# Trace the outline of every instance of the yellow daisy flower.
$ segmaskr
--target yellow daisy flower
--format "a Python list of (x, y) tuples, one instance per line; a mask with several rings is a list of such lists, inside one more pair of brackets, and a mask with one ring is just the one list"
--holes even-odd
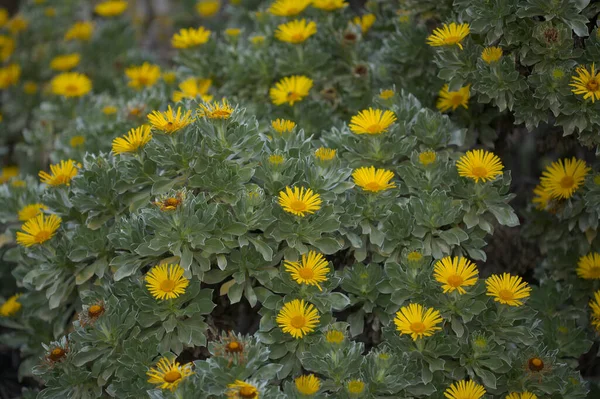
[(578, 276), (583, 279), (600, 279), (600, 253), (594, 252), (581, 257), (578, 262), (578, 266), (576, 271)]
[(49, 184), (47, 185), (54, 186), (65, 185), (69, 186), (71, 179), (77, 175), (78, 171), (75, 161), (69, 159), (68, 161), (62, 160), (57, 164), (50, 165), (50, 174), (44, 171), (40, 171), (38, 174), (42, 183)]
[(356, 395), (363, 393), (365, 388), (365, 384), (363, 381), (359, 380), (350, 380), (346, 385), (346, 389), (347, 389), (349, 393)]
[(434, 269), (434, 276), (435, 280), (442, 284), (442, 288), (444, 293), (456, 291), (460, 294), (465, 294), (466, 290), (462, 287), (472, 286), (478, 281), (478, 271), (476, 265), (471, 262), (467, 259), (463, 257), (452, 257), (448, 256), (436, 262)]
[(345, 336), (343, 332), (338, 330), (328, 330), (326, 334), (325, 338), (328, 343), (337, 344), (339, 344), (343, 342), (345, 338)]
[(497, 275), (492, 275), (486, 280), (487, 292), (487, 296), (491, 296), (494, 297), (494, 301), (511, 306), (520, 306), (524, 303), (521, 300), (529, 297), (531, 289), (527, 283), (522, 281), (521, 276), (512, 276), (508, 273), (503, 273), (501, 276)]
[(0, 89), (5, 89), (9, 87), (17, 84), (20, 78), (21, 72), (21, 67), (17, 64), (13, 63), (1, 68), (0, 69)]
[(140, 90), (146, 87), (151, 87), (157, 82), (160, 77), (161, 73), (159, 65), (154, 65), (146, 62), (140, 66), (133, 66), (126, 69), (125, 72), (129, 80), (128, 86), (133, 88), (137, 90)]
[(314, 305), (307, 303), (303, 300), (296, 299), (289, 302), (284, 304), (284, 305), (277, 316), (276, 321), (278, 325), (284, 333), (288, 333), (297, 339), (301, 338), (309, 333), (314, 331), (319, 322), (320, 317)]
[(178, 33), (174, 34), (171, 40), (172, 47), (181, 49), (185, 49), (202, 45), (208, 42), (211, 35), (211, 31), (202, 27), (196, 29), (192, 28), (185, 29), (181, 29)]
[(354, 25), (356, 25), (360, 27), (362, 33), (365, 34), (367, 33), (375, 22), (376, 21), (376, 17), (375, 15), (370, 13), (371, 14), (367, 14), (360, 16), (358, 16), (354, 17), (352, 21)]
[(552, 163), (542, 174), (541, 183), (545, 190), (551, 194), (553, 198), (558, 198), (567, 199), (573, 196), (583, 183), (587, 174), (592, 170), (586, 165), (585, 161), (574, 158), (570, 159), (562, 159)]
[(147, 376), (150, 377), (147, 382), (158, 385), (162, 389), (167, 389), (173, 392), (183, 380), (193, 374), (191, 362), (182, 366), (175, 359), (171, 360), (163, 356), (159, 361), (156, 366), (152, 368), (147, 372)]
[(198, 13), (201, 17), (207, 18), (211, 17), (215, 15), (219, 12), (221, 5), (219, 0), (200, 0), (200, 2), (196, 4), (196, 9)]
[(165, 71), (167, 72), (163, 72), (161, 76), (162, 79), (165, 83), (170, 84), (174, 83), (176, 79), (176, 73), (173, 71)]
[(183, 276), (184, 270), (177, 264), (161, 264), (153, 267), (146, 275), (145, 279), (147, 288), (155, 299), (163, 300), (176, 298), (185, 293), (186, 288), (189, 284), (189, 280)]
[(310, 188), (307, 189), (303, 187), (300, 188), (294, 187), (293, 191), (290, 187), (286, 187), (285, 191), (280, 191), (278, 201), (284, 211), (294, 214), (294, 215), (303, 217), (307, 214), (311, 214), (320, 209), (321, 207), (322, 201), (319, 194), (314, 193)]
[(411, 251), (411, 252), (407, 254), (407, 260), (410, 262), (419, 262), (422, 260), (423, 256), (420, 252), (416, 251)]
[(29, 24), (28, 20), (27, 20), (20, 15), (15, 15), (12, 19), (8, 21), (7, 26), (8, 30), (12, 33), (11, 34), (15, 35), (22, 31), (26, 30), (28, 28)]
[(418, 338), (427, 337), (432, 335), (437, 331), (442, 329), (436, 325), (444, 322), (440, 315), (439, 311), (430, 308), (426, 310), (421, 304), (410, 304), (401, 308), (396, 314), (394, 321), (396, 328), (402, 335), (405, 334), (410, 335), (415, 342)]
[(112, 143), (112, 153), (119, 154), (135, 152), (146, 145), (152, 138), (151, 129), (149, 125), (143, 125), (136, 128), (132, 128), (128, 133), (122, 137), (115, 138)]
[(48, 210), (48, 207), (43, 204), (39, 203), (35, 203), (28, 205), (24, 206), (18, 213), (18, 219), (21, 221), (26, 221), (35, 217), (43, 213), (44, 210)]
[(211, 86), (213, 80), (209, 79), (189, 78), (179, 84), (180, 91), (174, 91), (172, 99), (174, 102), (178, 102), (185, 98), (189, 98), (193, 99), (199, 97), (204, 101), (211, 101), (213, 96), (207, 95), (207, 93)]
[(436, 161), (437, 157), (436, 153), (433, 151), (428, 150), (430, 151), (424, 151), (419, 154), (419, 161), (421, 165), (426, 166), (432, 164)]
[(79, 53), (69, 54), (61, 55), (57, 56), (52, 59), (50, 64), (50, 68), (57, 71), (67, 71), (72, 69), (79, 65), (81, 57)]
[(102, 109), (103, 114), (107, 115), (111, 115), (116, 114), (118, 110), (115, 106), (107, 105), (108, 106), (104, 106)]
[(286, 77), (279, 81), (275, 86), (270, 89), (270, 96), (273, 103), (274, 104), (279, 106), (285, 104), (294, 105), (294, 103), (301, 101), (308, 95), (313, 85), (313, 81), (309, 78), (305, 76), (297, 76)]
[(153, 128), (158, 130), (166, 134), (172, 134), (192, 123), (194, 119), (191, 117), (192, 111), (187, 111), (183, 113), (181, 107), (177, 107), (176, 114), (169, 104), (167, 111), (161, 113), (160, 111), (154, 111), (146, 116)]
[(0, 35), (0, 61), (4, 61), (8, 60), (13, 53), (16, 45), (14, 39), (8, 36), (4, 35)]
[(74, 72), (69, 72), (65, 73), (62, 73), (54, 77), (51, 81), (51, 90), (53, 94), (62, 96), (67, 98), (80, 97), (88, 93), (92, 90), (92, 82), (86, 75)]
[(274, 130), (281, 134), (290, 132), (296, 127), (296, 123), (290, 120), (278, 119), (271, 122), (271, 126), (272, 126)]
[(18, 231), (16, 234), (16, 239), (17, 243), (25, 247), (30, 247), (36, 244), (41, 244), (49, 240), (53, 237), (60, 226), (62, 219), (55, 215), (49, 215), (47, 218), (43, 213), (33, 218), (28, 220), (23, 224), (21, 228), (24, 232)]
[(594, 293), (594, 297), (589, 303), (590, 308), (592, 312), (591, 315), (591, 323), (596, 329), (596, 330), (600, 332), (600, 290), (599, 290)]
[(315, 152), (315, 156), (319, 161), (323, 161), (324, 162), (333, 160), (336, 156), (337, 150), (335, 149), (320, 147)]
[(506, 396), (505, 399), (538, 399), (538, 397), (534, 394), (530, 392), (524, 391), (526, 392), (519, 393), (513, 392)]
[(312, 2), (312, 6), (319, 9), (326, 11), (334, 11), (343, 8), (347, 7), (348, 5), (345, 0), (313, 0)]
[(235, 110), (229, 105), (224, 98), (221, 103), (217, 101), (207, 104), (200, 104), (200, 116), (205, 117), (209, 119), (228, 119)]
[(93, 33), (94, 27), (94, 23), (89, 21), (79, 21), (72, 25), (67, 31), (64, 36), (65, 41), (77, 40), (84, 41), (89, 41)]
[(503, 52), (502, 48), (493, 46), (491, 47), (486, 47), (482, 52), (481, 56), (482, 60), (488, 64), (490, 64), (496, 62), (500, 60), (503, 54)]
[(70, 146), (74, 148), (79, 147), (84, 145), (85, 141), (85, 137), (81, 135), (75, 135), (77, 136), (73, 136), (69, 141)]
[(16, 294), (7, 299), (0, 307), (0, 317), (9, 317), (15, 315), (22, 307), (21, 303), (17, 301), (21, 294)]
[(350, 130), (356, 134), (362, 134), (377, 135), (387, 131), (392, 124), (396, 121), (396, 117), (393, 112), (388, 110), (384, 111), (378, 109), (368, 108), (370, 109), (361, 111), (356, 115), (352, 117), (349, 126)]
[(19, 168), (16, 166), (8, 166), (1, 169), (0, 178), (0, 184), (7, 183), (10, 179), (19, 175)]
[(240, 35), (241, 33), (241, 29), (237, 28), (227, 28), (229, 29), (225, 29), (225, 34), (230, 37), (234, 38)]
[(278, 154), (274, 154), (269, 156), (268, 160), (271, 165), (275, 165), (275, 166), (283, 164), (285, 160), (283, 156)]
[(239, 380), (235, 380), (235, 382), (231, 384), (228, 384), (228, 389), (226, 392), (226, 396), (231, 399), (259, 399), (259, 392), (257, 387), (249, 383)]
[(33, 95), (37, 93), (38, 87), (37, 83), (36, 83), (32, 81), (25, 81), (23, 85), (23, 90), (26, 94), (31, 95)]
[(8, 9), (7, 11), (4, 7), (0, 7), (0, 27), (4, 27), (8, 21), (9, 20), (9, 16)]
[(591, 99), (593, 103), (596, 100), (600, 100), (600, 74), (598, 74), (595, 68), (595, 64), (593, 63), (589, 71), (585, 66), (579, 66), (576, 70), (577, 76), (572, 76), (572, 80), (569, 86), (573, 87), (572, 91), (574, 94), (583, 95), (584, 100)]
[(374, 165), (370, 167), (363, 167), (353, 170), (352, 176), (355, 184), (364, 190), (370, 192), (379, 192), (396, 187), (395, 183), (388, 182), (395, 176), (393, 172), (383, 169), (375, 169)]
[(379, 98), (386, 100), (392, 98), (395, 94), (395, 92), (393, 90), (389, 89), (385, 90), (382, 90), (379, 95)]
[(300, 20), (295, 20), (279, 25), (275, 33), (275, 37), (279, 40), (284, 42), (296, 44), (304, 42), (311, 36), (317, 33), (317, 26), (315, 22), (308, 22), (304, 19)]
[(314, 251), (309, 251), (309, 254), (303, 254), (300, 262), (284, 261), (285, 270), (289, 272), (293, 280), (300, 284), (314, 285), (321, 291), (323, 291), (319, 283), (327, 281), (327, 274), (330, 270), (329, 266), (329, 262), (325, 259), (323, 255)]
[(434, 47), (441, 46), (448, 46), (457, 45), (462, 51), (463, 47), (461, 42), (470, 32), (470, 27), (468, 23), (458, 24), (453, 22), (449, 24), (445, 24), (440, 28), (436, 28), (433, 32), (427, 39), (427, 44)]
[(96, 5), (94, 9), (95, 13), (101, 16), (106, 17), (114, 17), (120, 15), (127, 9), (128, 5), (127, 1), (119, 0), (108, 0), (100, 3)]
[(269, 7), (268, 12), (274, 15), (288, 17), (297, 15), (304, 11), (307, 7), (311, 4), (312, 0), (275, 0), (273, 4)]
[(471, 150), (461, 157), (456, 164), (458, 172), (461, 177), (467, 177), (474, 180), (478, 184), (480, 180), (483, 182), (494, 180), (497, 176), (502, 175), (503, 166), (499, 158), (491, 152), (480, 150)]
[(265, 42), (266, 38), (265, 36), (261, 35), (256, 35), (258, 36), (254, 36), (249, 39), (252, 44), (257, 46), (262, 44)]
[(535, 196), (531, 201), (536, 205), (536, 209), (542, 210), (546, 210), (552, 199), (552, 194), (547, 190), (542, 186), (544, 185), (539, 184), (534, 188), (533, 192)]
[(479, 399), (485, 395), (486, 391), (483, 386), (480, 385), (471, 380), (469, 381), (462, 380), (452, 384), (444, 393), (444, 396), (448, 399)]
[(304, 395), (313, 395), (317, 393), (320, 389), (321, 383), (319, 379), (313, 373), (308, 375), (303, 375), (299, 377), (294, 380), (296, 388), (298, 392)]
[(451, 109), (454, 111), (460, 106), (465, 107), (463, 108), (468, 109), (468, 102), (470, 98), (470, 85), (461, 88), (457, 91), (448, 92), (448, 85), (444, 85), (439, 93), (439, 97), (437, 101), (436, 106), (441, 112), (445, 112)]

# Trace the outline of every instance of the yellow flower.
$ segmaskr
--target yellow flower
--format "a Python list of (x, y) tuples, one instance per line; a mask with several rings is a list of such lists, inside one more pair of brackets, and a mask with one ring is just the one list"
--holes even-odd
[(427, 166), (435, 162), (437, 157), (435, 152), (433, 151), (424, 151), (419, 154), (419, 161), (423, 166)]
[(202, 0), (196, 4), (196, 9), (198, 13), (201, 17), (209, 18), (217, 14), (220, 9), (220, 0)]
[(293, 192), (290, 187), (286, 187), (285, 192), (282, 190), (279, 194), (279, 203), (286, 212), (303, 217), (307, 214), (311, 214), (320, 209), (322, 201), (319, 194), (314, 193), (310, 188), (306, 189), (303, 187), (299, 188), (294, 186)]
[(542, 174), (541, 181), (542, 187), (554, 198), (560, 198), (567, 199), (573, 196), (583, 183), (587, 174), (592, 170), (586, 165), (585, 161), (574, 158), (571, 159), (562, 159), (552, 163)]
[(330, 270), (329, 266), (329, 262), (325, 259), (323, 255), (314, 251), (309, 251), (308, 255), (303, 254), (300, 262), (284, 261), (285, 270), (289, 272), (293, 280), (300, 284), (304, 284), (316, 286), (321, 291), (323, 291), (319, 283), (327, 281), (327, 274)]
[(591, 323), (596, 329), (596, 330), (600, 332), (600, 290), (599, 290), (594, 293), (594, 297), (589, 303), (590, 308), (592, 312), (591, 315)]
[(315, 152), (315, 156), (318, 160), (323, 161), (329, 161), (333, 160), (336, 156), (337, 150), (335, 149), (320, 147)]
[(486, 280), (487, 292), (487, 296), (491, 296), (494, 297), (494, 301), (511, 306), (520, 306), (524, 303), (521, 300), (529, 297), (531, 289), (527, 283), (522, 281), (521, 276), (512, 276), (507, 273), (503, 273), (502, 276), (496, 275), (492, 275)]
[(457, 24), (453, 22), (449, 24), (445, 24), (440, 28), (436, 28), (433, 32), (427, 39), (427, 44), (434, 47), (441, 46), (448, 46), (457, 45), (462, 51), (463, 47), (461, 42), (470, 32), (469, 23)]
[(161, 74), (160, 67), (157, 65), (150, 64), (146, 62), (143, 65), (130, 67), (125, 70), (125, 72), (129, 80), (128, 85), (133, 88), (139, 90), (145, 87), (149, 87), (153, 86), (160, 77)]
[(346, 387), (349, 393), (354, 394), (362, 394), (365, 388), (365, 384), (363, 381), (359, 380), (350, 380), (346, 385)]
[(52, 7), (48, 7), (44, 9), (44, 15), (51, 18), (56, 16), (56, 9)]
[(439, 97), (437, 101), (436, 106), (441, 112), (445, 112), (450, 109), (455, 110), (460, 106), (462, 106), (466, 109), (468, 109), (468, 102), (470, 98), (470, 85), (461, 88), (457, 91), (448, 92), (448, 85), (444, 85), (439, 93)]
[(311, 36), (317, 33), (317, 26), (315, 22), (308, 22), (304, 19), (300, 20), (295, 20), (279, 25), (275, 33), (275, 37), (279, 40), (284, 42), (296, 44), (301, 43), (308, 39)]
[(480, 150), (471, 150), (461, 157), (456, 164), (460, 176), (472, 179), (478, 184), (480, 180), (483, 182), (494, 180), (497, 176), (502, 175), (503, 166), (499, 158), (491, 152)]
[(486, 47), (482, 52), (481, 56), (482, 60), (488, 64), (499, 61), (503, 54), (503, 52), (502, 48), (493, 46), (494, 47)]
[(46, 218), (44, 214), (40, 214), (34, 218), (28, 220), (23, 224), (21, 228), (24, 232), (18, 231), (16, 234), (16, 240), (18, 244), (26, 247), (30, 247), (36, 244), (41, 244), (49, 240), (53, 237), (60, 226), (62, 219), (55, 215), (50, 215)]
[(76, 97), (80, 97), (88, 93), (92, 90), (92, 82), (86, 75), (75, 72), (68, 72), (66, 73), (62, 73), (54, 77), (51, 81), (51, 89), (53, 94), (62, 96), (67, 98)]
[(94, 11), (99, 15), (105, 17), (114, 17), (120, 15), (127, 9), (128, 5), (127, 1), (117, 0), (108, 0), (100, 3), (95, 6)]
[(319, 390), (321, 385), (320, 380), (313, 373), (308, 375), (303, 375), (295, 379), (295, 385), (298, 392), (304, 395), (312, 395), (316, 394)]
[(23, 85), (23, 90), (26, 94), (31, 95), (36, 94), (38, 89), (38, 84), (32, 81), (25, 81)]
[(221, 103), (217, 101), (207, 104), (200, 104), (200, 116), (205, 117), (209, 119), (228, 119), (235, 110), (229, 105), (224, 98)]
[(230, 37), (236, 37), (240, 35), (241, 33), (241, 29), (237, 28), (229, 28), (225, 30), (225, 34)]
[(348, 3), (345, 2), (345, 0), (313, 0), (312, 2), (312, 6), (319, 9), (327, 11), (334, 11), (348, 6)]
[(274, 130), (281, 134), (290, 132), (296, 127), (296, 123), (292, 121), (288, 120), (280, 119), (278, 119), (270, 122)]
[(303, 300), (296, 299), (284, 304), (284, 305), (277, 316), (276, 321), (278, 325), (284, 333), (288, 333), (297, 339), (301, 338), (309, 333), (314, 331), (319, 322), (319, 315), (314, 305), (307, 303)]
[(72, 178), (76, 176), (78, 172), (75, 161), (69, 159), (68, 161), (61, 160), (59, 164), (50, 165), (51, 175), (44, 171), (40, 171), (38, 174), (41, 180), (41, 182), (52, 186), (66, 185), (69, 186)]
[(58, 71), (67, 71), (72, 69), (76, 67), (80, 62), (80, 54), (76, 53), (72, 53), (74, 54), (69, 54), (61, 55), (54, 57), (51, 61), (50, 65), (51, 69)]
[(434, 269), (434, 276), (435, 280), (442, 284), (442, 288), (444, 293), (452, 292), (456, 290), (460, 294), (465, 294), (466, 292), (463, 287), (472, 286), (478, 281), (478, 271), (476, 265), (471, 262), (467, 259), (463, 257), (452, 257), (448, 256), (436, 262)]
[(147, 288), (155, 299), (163, 300), (176, 298), (185, 293), (186, 288), (189, 284), (189, 280), (183, 276), (184, 270), (177, 264), (161, 264), (153, 267), (146, 275), (145, 279)]
[(151, 140), (152, 136), (150, 126), (146, 125), (143, 125), (136, 128), (132, 128), (128, 133), (122, 137), (115, 138), (112, 143), (112, 151), (116, 154), (120, 154), (134, 152), (146, 145)]
[(416, 251), (413, 251), (407, 254), (407, 260), (410, 262), (419, 262), (422, 260), (423, 256), (420, 252)]
[(163, 72), (161, 76), (162, 79), (165, 83), (170, 84), (174, 83), (176, 79), (176, 73), (172, 71), (166, 71), (168, 72)]
[(228, 384), (228, 390), (226, 393), (227, 397), (233, 399), (259, 399), (259, 392), (257, 387), (249, 383), (239, 380), (235, 380), (235, 382), (231, 384)]
[(471, 380), (469, 381), (462, 380), (452, 384), (449, 388), (446, 389), (444, 396), (448, 399), (480, 399), (486, 392), (483, 386), (480, 385)]
[(345, 336), (343, 332), (338, 330), (328, 330), (326, 334), (326, 341), (329, 343), (335, 344), (339, 344), (343, 342), (345, 338)]
[(177, 107), (176, 114), (169, 104), (167, 111), (162, 113), (156, 110), (147, 116), (148, 119), (153, 128), (168, 134), (172, 134), (192, 123), (194, 120), (191, 115), (192, 111), (187, 111), (183, 113), (181, 107)]
[(64, 41), (78, 40), (85, 41), (89, 41), (93, 33), (94, 27), (94, 23), (89, 21), (79, 21), (72, 25), (64, 35)]
[(168, 358), (164, 357), (159, 360), (155, 368), (152, 368), (146, 373), (149, 378), (148, 382), (157, 385), (162, 389), (168, 389), (173, 392), (183, 380), (193, 374), (191, 362), (183, 366), (174, 359), (171, 362)]
[(519, 393), (513, 392), (506, 396), (505, 399), (538, 399), (538, 397), (534, 394), (530, 392), (526, 391), (525, 392)]
[(272, 154), (274, 155), (270, 155), (268, 159), (269, 163), (276, 166), (284, 163), (284, 158), (282, 155), (276, 154)]
[(21, 303), (17, 301), (21, 294), (16, 294), (7, 299), (0, 307), (0, 316), (7, 317), (15, 315), (22, 307)]
[(297, 15), (301, 13), (311, 4), (312, 0), (275, 0), (273, 4), (269, 7), (268, 12), (274, 15), (288, 17)]
[(3, 7), (0, 7), (0, 27), (3, 27), (7, 22), (9, 18), (9, 14), (7, 10)]
[(5, 89), (18, 83), (21, 73), (21, 67), (17, 64), (13, 63), (1, 68), (0, 69), (0, 89)]
[(384, 100), (386, 100), (392, 98), (395, 94), (395, 92), (393, 90), (389, 89), (385, 90), (382, 90), (379, 95), (380, 98)]
[(572, 80), (569, 86), (573, 87), (572, 92), (575, 94), (583, 95), (584, 100), (591, 99), (593, 103), (596, 100), (600, 100), (600, 74), (598, 74), (595, 68), (595, 64), (593, 62), (589, 71), (585, 66), (579, 66), (576, 70), (577, 76), (572, 76)]
[(8, 60), (13, 53), (15, 48), (15, 40), (12, 38), (8, 36), (4, 35), (0, 35), (0, 61), (4, 61)]
[(212, 84), (212, 80), (210, 79), (188, 78), (179, 84), (180, 91), (174, 91), (172, 99), (174, 102), (178, 102), (185, 98), (189, 98), (193, 99), (200, 96), (203, 101), (210, 101), (213, 97), (207, 94), (207, 93)]
[(18, 219), (21, 221), (26, 221), (35, 217), (41, 214), (43, 210), (47, 210), (49, 208), (43, 204), (39, 203), (35, 203), (28, 205), (24, 206), (18, 213)]
[(363, 167), (353, 170), (352, 176), (355, 184), (363, 189), (363, 190), (371, 192), (380, 192), (397, 186), (393, 183), (388, 182), (395, 176), (393, 172), (383, 169), (377, 169), (373, 166), (369, 167)]
[(400, 9), (396, 11), (396, 13), (398, 16), (398, 18), (399, 22), (404, 23), (406, 23), (410, 21), (411, 13), (409, 10), (401, 9)]
[(533, 192), (535, 196), (531, 201), (536, 205), (536, 209), (543, 210), (547, 208), (549, 204), (552, 199), (552, 194), (547, 190), (540, 184), (534, 188)]
[(108, 106), (104, 106), (102, 109), (103, 114), (107, 115), (111, 115), (116, 114), (118, 110), (115, 106), (107, 105)]
[(402, 334), (406, 334), (411, 335), (412, 339), (416, 341), (418, 338), (427, 337), (432, 335), (437, 331), (442, 329), (436, 325), (441, 324), (443, 320), (440, 315), (439, 311), (430, 308), (425, 311), (425, 308), (419, 304), (410, 304), (401, 308), (396, 314), (394, 321), (397, 330)]
[(393, 112), (388, 110), (384, 111), (378, 109), (368, 108), (370, 109), (361, 111), (356, 115), (352, 117), (349, 126), (350, 130), (356, 134), (362, 134), (377, 135), (387, 131), (390, 126), (396, 121), (396, 117)]
[(296, 75), (294, 76), (286, 77), (279, 81), (275, 86), (270, 89), (270, 96), (273, 104), (278, 105), (289, 104), (291, 107), (295, 103), (303, 100), (309, 93), (313, 85), (313, 81), (309, 77)]
[(578, 262), (577, 274), (580, 278), (587, 279), (600, 279), (600, 253), (594, 252), (581, 257)]
[(17, 34), (22, 31), (26, 30), (29, 24), (29, 22), (24, 18), (20, 15), (15, 15), (7, 24), (8, 29), (13, 35)]
[(15, 166), (9, 166), (2, 168), (0, 175), (0, 184), (7, 183), (10, 179), (19, 175), (19, 168)]
[(176, 48), (183, 49), (200, 46), (201, 45), (207, 43), (211, 35), (211, 31), (204, 28), (205, 27), (200, 27), (196, 29), (192, 28), (185, 29), (181, 29), (178, 33), (174, 34), (171, 41), (172, 47)]
[(366, 15), (358, 16), (354, 17), (352, 21), (354, 25), (356, 25), (360, 27), (361, 31), (363, 34), (367, 33), (375, 22), (377, 17), (373, 14), (364, 14)]
[[(26, 187), (26, 182), (22, 180), (18, 179), (16, 179), (12, 181), (11, 184), (12, 187), (19, 188)], [(1, 176), (0, 179), (1, 181)]]
[(264, 37), (266, 36), (259, 35), (258, 36), (254, 36), (249, 39), (252, 44), (257, 45), (263, 44), (266, 38)]

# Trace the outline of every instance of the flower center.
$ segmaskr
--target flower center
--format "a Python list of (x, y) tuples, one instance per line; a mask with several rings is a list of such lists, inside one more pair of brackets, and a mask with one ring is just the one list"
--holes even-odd
[(61, 348), (59, 348), (57, 347), (50, 352), (50, 357), (49, 355), (50, 360), (55, 361), (59, 360), (60, 359), (64, 356), (65, 356), (65, 351)]
[(375, 182), (370, 182), (365, 185), (365, 189), (366, 189), (369, 191), (379, 191), (382, 187), (379, 183)]
[(256, 389), (253, 387), (243, 386), (245, 387), (241, 387), (239, 391), (239, 395), (243, 398), (253, 398), (257, 397)]
[(529, 369), (532, 371), (541, 371), (544, 367), (544, 363), (542, 360), (542, 359), (536, 357), (534, 358), (529, 359), (528, 364)]
[(103, 310), (102, 306), (98, 305), (93, 305), (88, 308), (88, 314), (91, 316), (98, 316)]
[(304, 316), (300, 315), (296, 316), (295, 316), (291, 319), (290, 324), (295, 328), (301, 328), (305, 326), (306, 322)]
[(598, 90), (600, 85), (600, 83), (595, 79), (591, 79), (586, 85), (586, 87), (588, 90), (593, 92)]
[(147, 85), (149, 83), (149, 79), (147, 77), (143, 76), (142, 76), (138, 78), (138, 82), (142, 85)]
[(298, 93), (290, 91), (289, 93), (288, 91), (287, 97), (288, 101), (295, 101), (299, 100), (300, 96)]
[(173, 370), (166, 373), (163, 378), (165, 382), (170, 383), (172, 383), (180, 379), (182, 376), (180, 372), (175, 370)]
[(463, 103), (463, 96), (460, 94), (454, 94), (450, 99), (451, 104), (456, 108), (457, 107)]
[(243, 351), (243, 347), (240, 342), (235, 341), (231, 341), (233, 342), (228, 343), (226, 347), (226, 350), (229, 352), (241, 352)]
[(560, 186), (565, 189), (568, 189), (573, 187), (575, 182), (572, 176), (564, 176), (560, 181)]
[(73, 84), (69, 84), (65, 87), (65, 91), (72, 94), (77, 93), (79, 88), (78, 87), (77, 85)]
[(167, 292), (172, 292), (175, 287), (175, 281), (174, 281), (170, 279), (166, 279), (160, 283), (160, 287), (162, 291)]
[(375, 124), (370, 126), (365, 130), (370, 133), (378, 133), (382, 131), (382, 127), (378, 124)]
[(314, 274), (313, 270), (309, 267), (304, 267), (298, 270), (298, 274), (304, 279), (307, 280), (312, 279), (314, 278)]
[(48, 231), (42, 230), (35, 234), (35, 238), (36, 242), (41, 243), (46, 241), (50, 239), (51, 237), (51, 233)]
[(464, 280), (461, 276), (457, 275), (451, 275), (453, 276), (449, 276), (447, 280), (448, 285), (449, 285), (455, 288), (461, 286)]
[(299, 13), (299, 10), (297, 8), (293, 7), (289, 8), (288, 7), (287, 13), (289, 16), (294, 15)]
[(506, 301), (509, 301), (513, 299), (514, 297), (514, 295), (512, 291), (505, 289), (499, 291), (498, 296), (502, 299)]
[(290, 207), (293, 210), (298, 212), (305, 211), (307, 208), (306, 204), (303, 201), (295, 200), (291, 202)]
[(487, 176), (488, 172), (486, 168), (482, 166), (477, 166), (473, 168), (471, 172), (473, 176), (481, 178)]
[(219, 118), (223, 119), (229, 117), (230, 113), (229, 111), (223, 110), (216, 110), (211, 113), (211, 117), (214, 118)]
[(594, 266), (589, 269), (589, 275), (593, 278), (600, 278), (600, 266)]
[(449, 36), (445, 38), (445, 43), (448, 44), (454, 44), (460, 42), (461, 39), (460, 36)]
[(421, 322), (413, 322), (415, 323), (411, 323), (410, 328), (413, 332), (418, 333), (422, 333), (426, 330), (426, 326)]
[(291, 38), (293, 42), (298, 43), (304, 41), (305, 39), (304, 35), (301, 33), (297, 33), (293, 35), (292, 34)]

